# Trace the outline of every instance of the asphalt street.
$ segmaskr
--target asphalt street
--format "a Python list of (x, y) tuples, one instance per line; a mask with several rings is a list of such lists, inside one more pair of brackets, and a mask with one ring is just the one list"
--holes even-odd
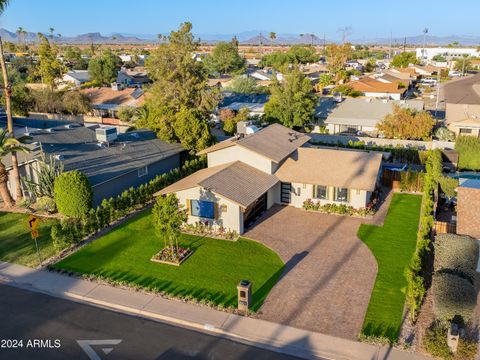
[(162, 323), (147, 320), (91, 306), (68, 301), (0, 284), (0, 360), (72, 359), (87, 360), (141, 359), (176, 360), (201, 359), (297, 359), (292, 357), (223, 339), (202, 333)]

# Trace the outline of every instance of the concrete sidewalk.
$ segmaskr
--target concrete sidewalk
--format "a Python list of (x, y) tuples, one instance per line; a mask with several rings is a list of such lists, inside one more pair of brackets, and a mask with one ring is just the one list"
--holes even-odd
[(346, 360), (364, 360), (389, 359), (393, 360), (428, 359), (417, 354), (401, 351), (386, 346), (381, 347), (330, 336), (261, 320), (249, 318), (164, 298), (158, 296), (115, 287), (42, 270), (38, 270), (0, 261), (0, 281), (9, 285), (66, 299), (99, 306), (150, 319), (157, 320), (201, 330), (205, 332), (263, 348), (308, 359), (316, 358)]

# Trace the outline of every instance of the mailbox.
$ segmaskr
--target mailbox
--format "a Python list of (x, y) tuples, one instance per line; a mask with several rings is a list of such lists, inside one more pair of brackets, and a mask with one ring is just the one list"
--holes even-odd
[(250, 281), (246, 280), (242, 280), (237, 287), (238, 291), (238, 310), (245, 312), (248, 312), (248, 310), (251, 304), (252, 283)]
[(460, 329), (458, 325), (454, 323), (452, 323), (450, 328), (448, 329), (447, 338), (447, 344), (450, 349), (453, 353), (457, 353), (458, 345), (460, 337)]

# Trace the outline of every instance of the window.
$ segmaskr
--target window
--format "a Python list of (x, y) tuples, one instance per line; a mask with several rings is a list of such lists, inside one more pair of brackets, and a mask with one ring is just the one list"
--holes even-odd
[(340, 202), (348, 202), (348, 189), (346, 188), (335, 188), (334, 195), (334, 200)]
[(319, 185), (314, 185), (313, 190), (313, 198), (320, 199), (327, 199), (328, 195), (328, 191), (327, 186)]
[(201, 217), (212, 219), (216, 218), (215, 217), (215, 204), (214, 202), (199, 200), (191, 200), (191, 215)]
[(149, 167), (145, 166), (137, 169), (138, 177), (142, 177), (147, 175), (148, 173), (148, 168)]
[(470, 134), (472, 133), (472, 129), (468, 128), (460, 128), (459, 133), (460, 135), (465, 134)]

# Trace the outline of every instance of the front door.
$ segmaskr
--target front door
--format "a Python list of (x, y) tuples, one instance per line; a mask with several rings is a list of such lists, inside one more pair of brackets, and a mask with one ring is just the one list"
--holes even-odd
[(283, 183), (282, 181), (281, 186), (281, 203), (288, 204), (290, 204), (291, 200), (291, 193), (292, 187), (291, 183)]

